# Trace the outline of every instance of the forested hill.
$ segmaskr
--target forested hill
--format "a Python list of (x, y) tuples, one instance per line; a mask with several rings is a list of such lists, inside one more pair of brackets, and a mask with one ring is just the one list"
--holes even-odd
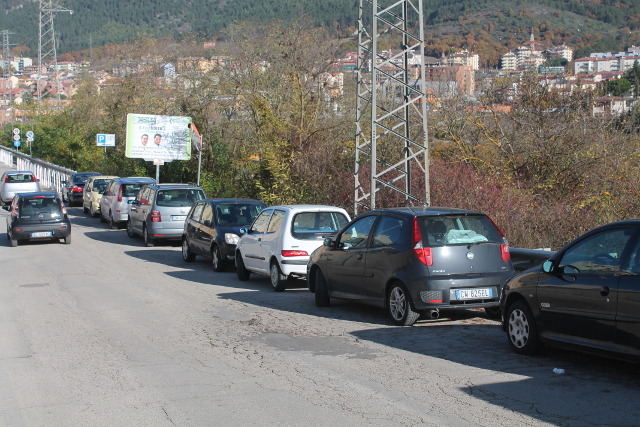
[[(290, 20), (305, 16), (334, 34), (345, 38), (352, 35), (356, 28), (358, 0), (71, 0), (62, 0), (61, 5), (75, 13), (59, 13), (55, 20), (56, 31), (60, 39), (59, 52), (87, 50), (91, 43), (95, 47), (110, 43), (118, 43), (140, 35), (184, 37), (211, 40), (224, 33), (231, 34), (230, 26), (235, 22), (265, 22), (272, 19)], [(583, 53), (595, 49), (621, 49), (637, 40), (636, 32), (640, 27), (640, 0), (536, 0), (532, 1), (478, 0), (424, 0), (427, 33), (435, 39), (446, 39), (441, 45), (436, 41), (431, 44), (434, 52), (446, 48), (445, 44), (460, 45), (449, 47), (492, 51), (501, 46), (510, 48), (523, 40), (533, 27), (539, 39), (557, 43), (566, 43), (584, 49)], [(11, 31), (10, 42), (22, 46), (25, 55), (37, 56), (39, 13), (37, 0), (0, 0), (5, 13), (0, 15), (0, 30)]]

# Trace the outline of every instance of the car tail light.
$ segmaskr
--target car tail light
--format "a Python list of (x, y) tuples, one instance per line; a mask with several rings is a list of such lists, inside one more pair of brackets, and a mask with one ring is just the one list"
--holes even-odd
[(510, 259), (510, 255), (509, 244), (506, 238), (500, 229), (495, 223), (489, 216), (487, 216), (488, 220), (492, 223), (501, 236), (504, 243), (500, 245), (502, 260), (507, 263)]
[(153, 210), (151, 213), (151, 221), (154, 222), (162, 222), (161, 215), (160, 211), (156, 210)]
[(117, 199), (118, 202), (122, 202), (122, 186), (119, 186), (118, 194)]
[(431, 266), (433, 263), (432, 248), (428, 247), (424, 249), (422, 242), (422, 238), (420, 230), (418, 218), (414, 216), (413, 229), (413, 250), (420, 262), (427, 266)]
[(10, 176), (6, 175), (4, 181), (4, 183), (8, 183), (9, 181), (9, 177)]
[(282, 250), (281, 253), (283, 257), (303, 256), (308, 256), (308, 252), (307, 251), (295, 250)]
[(61, 202), (60, 204), (63, 215), (66, 215), (67, 213), (66, 207), (65, 207), (64, 203)]
[(72, 190), (72, 192), (81, 192), (83, 191), (83, 187), (74, 187)]
[(35, 175), (32, 175), (32, 180), (33, 182), (37, 182), (37, 179)]

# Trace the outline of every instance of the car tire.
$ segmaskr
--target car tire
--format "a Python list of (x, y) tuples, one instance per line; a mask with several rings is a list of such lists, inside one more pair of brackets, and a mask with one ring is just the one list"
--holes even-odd
[(192, 262), (195, 260), (196, 256), (189, 248), (188, 242), (186, 238), (182, 238), (182, 256), (184, 261), (187, 262)]
[(101, 221), (102, 222), (104, 222), (101, 215), (99, 214), (96, 213), (93, 208), (93, 204), (92, 202), (89, 208), (90, 217), (95, 218), (99, 215), (100, 215)]
[(115, 222), (113, 218), (112, 212), (109, 212), (109, 220), (108, 218), (109, 227), (112, 229), (119, 229), (119, 227), (118, 223)]
[(272, 289), (277, 292), (281, 292), (285, 291), (287, 282), (287, 276), (282, 273), (279, 266), (277, 261), (272, 261), (270, 268), (270, 277), (271, 281)]
[[(84, 214), (88, 214), (89, 212), (89, 210), (84, 204), (83, 202), (83, 212)], [(68, 205), (70, 208), (72, 205), (72, 204), (70, 201)]]
[(148, 229), (145, 224), (145, 226), (143, 228), (143, 237), (144, 243), (146, 247), (153, 247), (155, 246), (155, 242), (154, 239), (150, 238), (148, 233)]
[(245, 265), (242, 258), (242, 256), (239, 251), (237, 254), (236, 252), (235, 262), (238, 279), (241, 281), (246, 281), (249, 279), (250, 275), (250, 271), (246, 269)]
[(315, 272), (315, 305), (318, 307), (326, 307), (330, 306), (330, 299), (326, 282), (326, 281), (322, 272), (318, 267)]
[(488, 317), (492, 319), (501, 319), (502, 315), (500, 306), (495, 306), (497, 307), (485, 307), (484, 309), (487, 316)]
[(225, 262), (222, 258), (220, 250), (218, 246), (214, 245), (212, 249), (211, 254), (213, 270), (216, 272), (223, 272), (227, 269), (225, 268), (227, 267)]
[(532, 355), (538, 353), (542, 350), (543, 344), (539, 339), (537, 332), (537, 328), (533, 314), (527, 303), (522, 300), (518, 300), (509, 306), (506, 315), (507, 336), (510, 346), (515, 353), (525, 355)]
[(16, 247), (20, 244), (19, 243), (18, 239), (14, 239), (11, 235), (10, 238), (10, 242), (12, 247)]
[(68, 235), (68, 236), (63, 239), (64, 244), (71, 244), (71, 234)]
[(132, 226), (131, 219), (129, 218), (128, 217), (126, 231), (127, 229), (127, 235), (131, 238), (135, 238), (136, 236), (136, 234)]
[(418, 319), (421, 314), (414, 309), (410, 294), (402, 283), (396, 282), (391, 287), (387, 296), (387, 307), (393, 322), (399, 326), (412, 326)]

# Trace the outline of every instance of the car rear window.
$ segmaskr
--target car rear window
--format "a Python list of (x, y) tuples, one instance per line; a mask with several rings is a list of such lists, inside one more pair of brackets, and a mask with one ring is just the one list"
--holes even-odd
[(81, 184), (86, 183), (91, 176), (95, 176), (92, 174), (90, 175), (75, 175), (72, 182), (74, 183), (72, 184)]
[(92, 187), (92, 191), (100, 192), (100, 193), (104, 192), (105, 189), (109, 180), (110, 179), (97, 179), (93, 181)]
[(159, 190), (156, 201), (157, 206), (173, 207), (188, 206), (192, 206), (195, 202), (205, 198), (203, 191), (199, 189), (183, 188), (178, 189)]
[(462, 245), (476, 243), (504, 243), (500, 233), (486, 215), (450, 215), (448, 216), (419, 217), (423, 242), (426, 246)]
[(33, 175), (31, 174), (9, 174), (11, 175), (7, 175), (8, 179), (8, 183), (18, 183), (33, 182), (34, 180)]
[(219, 226), (235, 226), (250, 225), (261, 211), (264, 209), (264, 206), (255, 204), (216, 204), (216, 214)]
[(297, 214), (293, 217), (291, 233), (294, 238), (302, 240), (311, 240), (322, 239), (330, 235), (334, 235), (348, 223), (347, 217), (341, 212), (302, 212)]
[(139, 183), (131, 183), (129, 184), (122, 184), (122, 196), (125, 197), (135, 197), (139, 191), (146, 183), (145, 184)]
[(59, 198), (54, 197), (25, 197), (20, 199), (19, 210), (19, 215), (21, 219), (28, 220), (34, 220), (36, 221), (46, 219), (53, 219), (62, 218), (63, 215)]

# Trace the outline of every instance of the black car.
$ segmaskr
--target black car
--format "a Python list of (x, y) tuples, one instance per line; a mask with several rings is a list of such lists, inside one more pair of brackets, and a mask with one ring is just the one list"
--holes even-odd
[(193, 262), (197, 254), (212, 260), (214, 271), (219, 272), (226, 270), (227, 264), (233, 263), (235, 256), (235, 249), (240, 237), (252, 223), (259, 213), (267, 206), (258, 200), (244, 199), (216, 199), (214, 200), (201, 200), (194, 205), (189, 212), (185, 221), (182, 242), (182, 251), (183, 259), (187, 262)]
[(545, 343), (578, 350), (623, 358), (636, 359), (640, 356), (640, 219), (613, 223), (597, 228), (574, 240), (541, 265), (513, 277), (504, 284), (501, 295), (501, 304), (504, 311), (503, 329), (507, 334), (509, 344), (516, 353), (529, 355), (539, 352)]
[(76, 173), (72, 175), (69, 181), (62, 181), (63, 186), (62, 189), (62, 197), (63, 201), (68, 203), (68, 206), (73, 206), (74, 203), (82, 203), (83, 199), (83, 188), (89, 177), (102, 175), (100, 173), (94, 172), (85, 172), (81, 173)]
[(312, 253), (308, 266), (307, 281), (309, 290), (315, 293), (316, 306), (328, 306), (331, 297), (359, 301), (386, 308), (395, 324), (410, 327), (423, 312), (430, 318), (438, 317), (440, 309), (484, 308), (489, 316), (500, 318), (499, 293), (502, 285), (513, 273), (508, 243), (491, 219), (485, 213), (451, 208), (426, 207), (385, 209), (365, 213), (355, 218), (333, 238), (327, 238), (322, 246)]
[(63, 203), (55, 192), (36, 192), (32, 193), (17, 193), (10, 204), (2, 207), (11, 213), (7, 217), (7, 237), (11, 242), (12, 247), (18, 246), (20, 241), (35, 240), (55, 240), (62, 239), (66, 245), (71, 243), (71, 224)]

